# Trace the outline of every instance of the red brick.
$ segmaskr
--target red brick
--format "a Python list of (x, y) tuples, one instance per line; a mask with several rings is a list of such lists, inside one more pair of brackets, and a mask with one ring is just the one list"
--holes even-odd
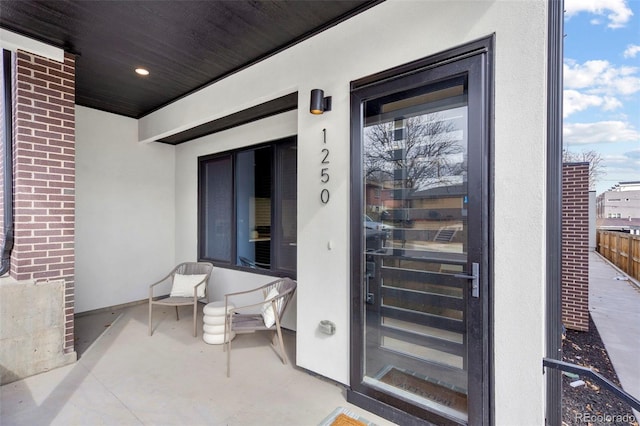
[(65, 333), (64, 352), (73, 351), (74, 324), (73, 317), (74, 295), (74, 277), (75, 159), (75, 114), (74, 95), (75, 81), (74, 56), (66, 53), (64, 64), (18, 50), (16, 67), (15, 150), (15, 191), (16, 219), (14, 252), (12, 256), (10, 273), (16, 280), (66, 279), (65, 294)]
[(49, 114), (50, 117), (57, 118), (63, 120), (65, 120), (75, 126), (75, 121), (74, 123), (75, 117), (71, 114), (62, 113), (60, 112), (50, 111)]
[(588, 164), (571, 164), (563, 166), (563, 201), (562, 224), (563, 233), (562, 250), (562, 301), (563, 321), (567, 327), (580, 330), (586, 330), (588, 326), (588, 175)]
[(37, 108), (41, 108), (47, 110), (50, 116), (55, 113), (59, 113), (62, 109), (62, 107), (58, 105), (48, 102), (47, 103), (48, 99), (45, 99), (41, 101), (35, 101), (33, 105), (33, 106)]

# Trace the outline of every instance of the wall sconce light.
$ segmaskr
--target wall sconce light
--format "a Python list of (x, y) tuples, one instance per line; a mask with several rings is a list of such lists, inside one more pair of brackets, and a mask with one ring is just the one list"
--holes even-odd
[(326, 111), (331, 111), (331, 96), (324, 97), (324, 91), (320, 89), (313, 89), (311, 92), (310, 113), (317, 115), (322, 114)]

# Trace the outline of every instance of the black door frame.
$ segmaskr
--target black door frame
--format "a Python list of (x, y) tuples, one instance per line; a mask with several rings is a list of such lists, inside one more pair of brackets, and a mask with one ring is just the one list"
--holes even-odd
[(351, 280), (351, 350), (350, 373), (351, 387), (347, 391), (347, 400), (390, 420), (403, 425), (422, 424), (426, 421), (436, 424), (458, 424), (448, 419), (361, 384), (363, 368), (362, 351), (364, 339), (364, 295), (362, 290), (363, 274), (361, 258), (363, 250), (362, 233), (363, 202), (361, 152), (362, 104), (370, 95), (381, 96), (387, 88), (391, 91), (420, 86), (466, 73), (473, 68), (473, 82), (469, 86), (469, 128), (481, 129), (480, 144), (468, 144), (469, 167), (481, 167), (468, 173), (480, 177), (475, 186), (468, 187), (469, 201), (479, 206), (482, 212), (478, 217), (469, 216), (470, 228), (476, 229), (483, 249), (468, 253), (468, 265), (475, 261), (481, 265), (481, 297), (476, 308), (481, 310), (482, 326), (469, 329), (469, 333), (481, 334), (479, 347), (470, 347), (469, 351), (481, 351), (483, 361), (478, 367), (469, 371), (470, 391), (481, 392), (481, 400), (469, 406), (469, 424), (490, 424), (493, 416), (492, 395), (493, 360), (491, 356), (493, 320), (490, 300), (493, 300), (492, 267), (493, 238), (490, 231), (493, 227), (492, 218), (492, 186), (490, 181), (493, 161), (493, 69), (494, 34), (487, 37), (447, 51), (352, 82), (351, 89)]

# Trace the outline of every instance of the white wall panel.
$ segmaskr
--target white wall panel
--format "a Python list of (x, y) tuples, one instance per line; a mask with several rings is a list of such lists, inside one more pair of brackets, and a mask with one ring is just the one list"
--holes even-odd
[(175, 206), (174, 195), (175, 183), (174, 146), (160, 144), (140, 144), (137, 140), (137, 121), (132, 119), (76, 105), (76, 269), (75, 294), (76, 312), (82, 312), (148, 298), (148, 285), (161, 278), (174, 267), (175, 249)]

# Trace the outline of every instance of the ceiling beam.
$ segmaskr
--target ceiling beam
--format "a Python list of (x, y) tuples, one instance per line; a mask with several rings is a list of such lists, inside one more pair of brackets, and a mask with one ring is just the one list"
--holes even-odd
[(184, 131), (156, 140), (160, 142), (173, 145), (177, 145), (191, 140), (238, 126), (285, 112), (297, 109), (298, 97), (298, 93), (295, 92), (278, 98), (208, 122)]
[(15, 52), (18, 50), (22, 50), (59, 62), (64, 62), (64, 50), (44, 43), (1, 28), (0, 29), (0, 48)]

